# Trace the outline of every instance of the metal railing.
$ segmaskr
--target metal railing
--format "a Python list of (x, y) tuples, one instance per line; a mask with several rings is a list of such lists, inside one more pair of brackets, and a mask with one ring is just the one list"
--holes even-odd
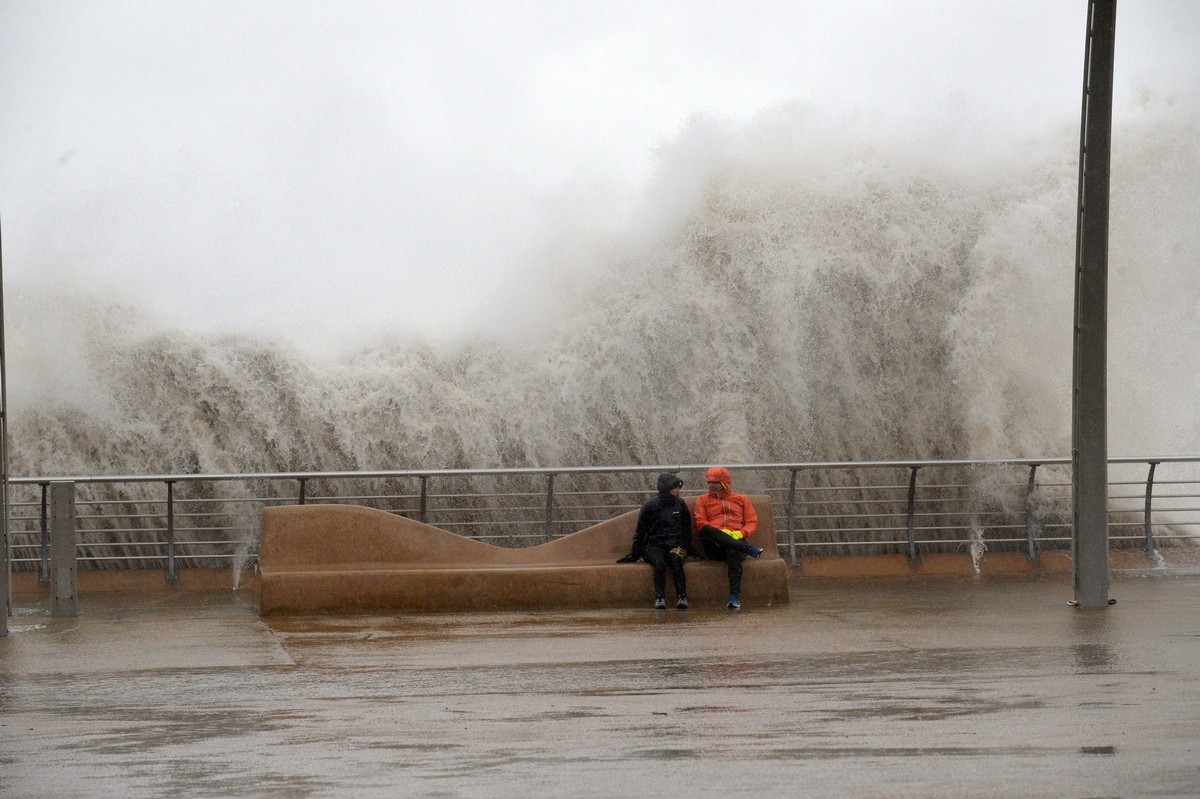
[[(685, 481), (685, 494), (702, 490), (705, 465), (644, 466), (172, 475), (33, 477), (11, 479), (13, 569), (38, 571), (48, 580), (49, 556), (48, 490), (52, 482), (74, 482), (78, 521), (77, 552), (81, 569), (162, 567), (171, 578), (183, 567), (249, 565), (256, 559), (259, 519), (264, 506), (338, 502), (377, 507), (482, 541), (507, 546), (526, 546), (566, 535), (640, 506), (659, 471), (677, 472)], [(915, 563), (925, 552), (1022, 550), (1032, 561), (1045, 549), (1069, 549), (1071, 537), (1070, 464), (1066, 458), (1037, 459), (780, 463), (731, 466), (737, 491), (771, 496), (781, 554), (793, 563), (810, 554), (904, 554)], [(1114, 547), (1140, 547), (1152, 555), (1160, 547), (1200, 541), (1200, 457), (1111, 458), (1109, 496), (1110, 541)]]

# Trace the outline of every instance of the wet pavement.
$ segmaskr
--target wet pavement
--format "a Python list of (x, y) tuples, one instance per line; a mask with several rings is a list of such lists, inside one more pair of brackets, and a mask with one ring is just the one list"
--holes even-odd
[(1101, 612), (1072, 609), (1069, 578), (792, 581), (792, 604), (772, 608), (590, 611), (260, 619), (250, 597), (228, 592), (164, 592), (83, 595), (78, 619), (50, 619), (43, 604), (18, 600), (8, 638), (0, 638), (0, 797), (161, 797), (625, 796), (652, 791), (666, 795), (909, 797), (1194, 797), (1200, 795), (1200, 574), (1147, 571), (1113, 574), (1110, 594), (1119, 603)]

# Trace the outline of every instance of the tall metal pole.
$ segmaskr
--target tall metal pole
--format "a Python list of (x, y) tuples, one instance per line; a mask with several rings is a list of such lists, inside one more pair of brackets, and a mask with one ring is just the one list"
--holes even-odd
[(1107, 275), (1111, 126), (1116, 0), (1089, 0), (1081, 132), (1075, 299), (1072, 417), (1073, 558), (1075, 605), (1092, 610), (1108, 606), (1109, 580), (1107, 502)]
[(0, 636), (6, 636), (8, 632), (8, 618), (11, 613), (12, 603), (9, 496), (9, 454), (7, 421), (8, 409), (6, 398), (6, 358), (4, 344), (4, 321), (2, 231), (0, 231), (0, 554), (0, 595), (3, 601), (3, 612), (0, 612)]

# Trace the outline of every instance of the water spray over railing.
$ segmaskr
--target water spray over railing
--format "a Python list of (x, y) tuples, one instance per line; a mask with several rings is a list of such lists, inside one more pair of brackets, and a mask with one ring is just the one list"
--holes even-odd
[[(500, 546), (528, 546), (562, 536), (638, 507), (659, 471), (677, 471), (694, 494), (707, 465), (646, 466), (113, 476), (37, 477), (13, 479), (13, 567), (19, 571), (37, 571), (49, 581), (51, 513), (49, 499), (52, 484), (71, 483), (77, 509), (76, 547), (80, 569), (163, 568), (170, 579), (182, 568), (243, 568), (256, 562), (260, 511), (271, 504), (350, 503), (378, 508)], [(991, 551), (1020, 551), (1035, 562), (1041, 551), (1071, 548), (1069, 458), (1004, 460), (894, 461), (749, 464), (732, 466), (737, 491), (771, 496), (782, 555), (795, 565), (808, 555), (904, 554), (915, 564), (923, 553), (966, 551), (977, 561)], [(1151, 562), (1162, 562), (1157, 548), (1200, 542), (1200, 456), (1110, 459), (1110, 543), (1117, 548), (1143, 548)]]

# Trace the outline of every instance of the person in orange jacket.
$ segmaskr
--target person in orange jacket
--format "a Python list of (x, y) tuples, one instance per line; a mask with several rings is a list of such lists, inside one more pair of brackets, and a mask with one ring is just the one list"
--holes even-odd
[(715, 560), (724, 560), (727, 565), (730, 593), (727, 605), (731, 610), (740, 608), (740, 593), (743, 568), (742, 564), (746, 556), (758, 558), (764, 550), (749, 543), (747, 539), (754, 535), (758, 528), (757, 515), (749, 497), (732, 491), (730, 473), (726, 467), (711, 467), (705, 477), (708, 493), (700, 495), (695, 501), (693, 516), (706, 557)]

